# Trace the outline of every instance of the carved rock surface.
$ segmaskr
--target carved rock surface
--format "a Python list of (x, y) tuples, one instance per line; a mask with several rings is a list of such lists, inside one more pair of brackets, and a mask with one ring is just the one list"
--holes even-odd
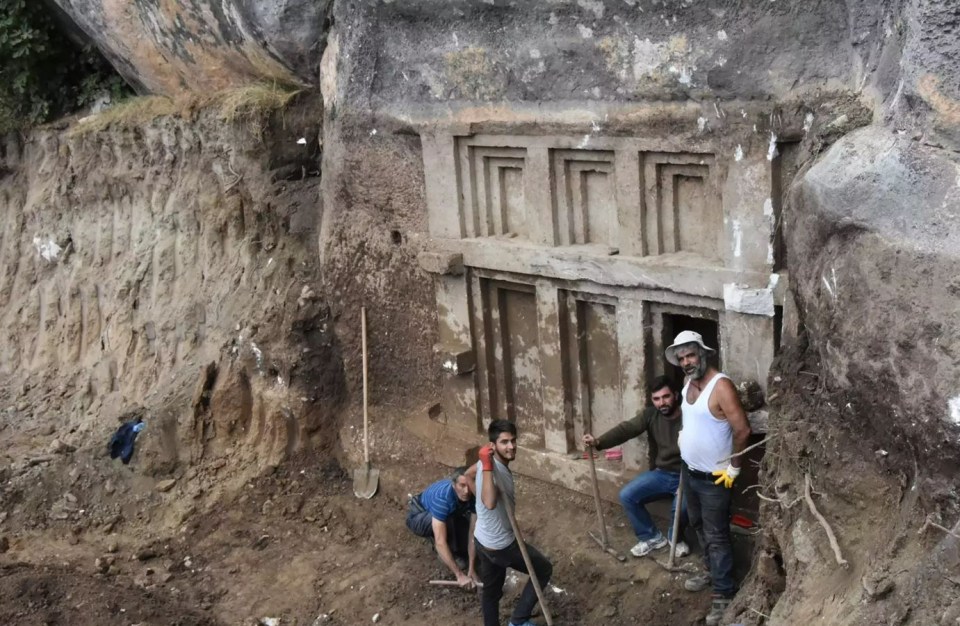
[(120, 3), (101, 0), (55, 0), (58, 4), (96, 44), (127, 80), (145, 92), (170, 95), (186, 90), (217, 90), (260, 79), (307, 85), (314, 84), (325, 35), (325, 16), (330, 0), (242, 0), (178, 2), (138, 0)]

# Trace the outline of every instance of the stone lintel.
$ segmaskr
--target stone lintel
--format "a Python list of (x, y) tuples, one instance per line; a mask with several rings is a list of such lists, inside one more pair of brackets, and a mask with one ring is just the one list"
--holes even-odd
[[(716, 266), (713, 261), (688, 253), (680, 253), (647, 257), (622, 256), (615, 254), (616, 247), (590, 245), (547, 248), (516, 239), (473, 238), (457, 240), (433, 238), (427, 244), (430, 250), (462, 254), (464, 266), (569, 281), (588, 281), (601, 285), (670, 291), (723, 301), (723, 284), (735, 283), (750, 287), (767, 287), (771, 281), (771, 274), (764, 272), (737, 270)], [(781, 288), (774, 290), (775, 304), (783, 304), (775, 298), (784, 294)]]

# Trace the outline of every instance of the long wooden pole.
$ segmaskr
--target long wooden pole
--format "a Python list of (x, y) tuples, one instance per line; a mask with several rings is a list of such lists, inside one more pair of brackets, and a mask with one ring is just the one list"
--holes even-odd
[(368, 364), (367, 341), (367, 324), (365, 307), (361, 307), (361, 314), (362, 338), (362, 376), (363, 406), (364, 448), (364, 457), (366, 470), (369, 472), (370, 466), (368, 436)]
[(548, 626), (552, 626), (553, 622), (552, 617), (547, 605), (543, 591), (538, 579), (528, 552), (514, 513), (513, 506), (505, 493), (501, 491), (500, 496), (503, 500), (508, 517), (519, 547), (531, 581), (533, 585), (541, 607), (543, 614)]
[(609, 544), (602, 507), (601, 497), (599, 487), (594, 457), (594, 448), (591, 446), (587, 446), (587, 453), (589, 457), (591, 474), (592, 486), (600, 531), (600, 535), (603, 549), (606, 550)]
[[(459, 582), (455, 580), (429, 580), (428, 584), (432, 585), (441, 586), (460, 587), (461, 586)], [(474, 581), (474, 586), (482, 589), (483, 583), (478, 581)]]
[(681, 513), (682, 513), (683, 493), (684, 486), (683, 483), (684, 474), (683, 469), (681, 466), (680, 480), (676, 494), (676, 506), (674, 511), (674, 515), (667, 570), (672, 570), (675, 562), (676, 548), (678, 541), (679, 530)]

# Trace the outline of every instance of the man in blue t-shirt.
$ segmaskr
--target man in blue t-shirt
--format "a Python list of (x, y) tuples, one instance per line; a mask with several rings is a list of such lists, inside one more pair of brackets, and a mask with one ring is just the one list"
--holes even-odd
[[(438, 556), (455, 576), (460, 587), (472, 588), (478, 577), (475, 570), (475, 550), (473, 538), (476, 517), (473, 479), (463, 466), (455, 470), (452, 476), (433, 483), (420, 494), (410, 499), (406, 525), (417, 536), (433, 539)], [(467, 558), (466, 574), (457, 560)]]

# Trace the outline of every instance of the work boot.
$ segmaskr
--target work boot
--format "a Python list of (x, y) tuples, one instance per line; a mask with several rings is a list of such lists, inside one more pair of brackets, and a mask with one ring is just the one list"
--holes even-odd
[(711, 584), (711, 578), (709, 573), (705, 572), (696, 574), (685, 580), (684, 585), (683, 585), (686, 590), (692, 592), (699, 592), (708, 588)]
[(721, 624), (722, 616), (731, 603), (731, 598), (714, 597), (712, 601), (711, 608), (705, 619), (706, 626), (718, 626)]
[(630, 551), (633, 556), (638, 558), (643, 557), (656, 550), (659, 550), (669, 545), (669, 541), (661, 534), (659, 534), (652, 539), (639, 541)]

